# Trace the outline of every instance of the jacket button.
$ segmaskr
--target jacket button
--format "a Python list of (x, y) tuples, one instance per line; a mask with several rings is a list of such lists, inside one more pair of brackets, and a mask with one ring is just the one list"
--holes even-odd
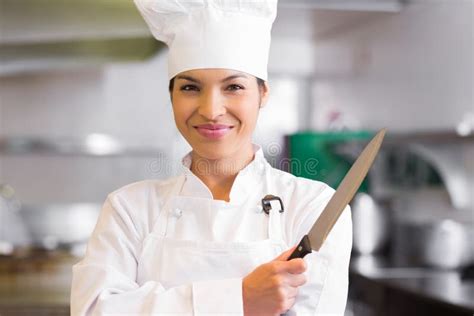
[(178, 218), (182, 216), (182, 210), (178, 208), (175, 208), (172, 213), (172, 215)]

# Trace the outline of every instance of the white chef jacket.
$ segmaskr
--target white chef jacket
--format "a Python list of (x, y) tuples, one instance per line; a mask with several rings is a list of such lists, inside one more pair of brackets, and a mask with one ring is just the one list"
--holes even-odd
[[(167, 314), (222, 315), (243, 313), (242, 279), (259, 265), (254, 262), (252, 269), (242, 270), (232, 277), (219, 277), (221, 264), (216, 264), (212, 269), (216, 276), (214, 280), (187, 280), (178, 271), (170, 276), (166, 273), (159, 277), (159, 271), (164, 272), (156, 252), (142, 252), (151, 246), (146, 244), (158, 224), (163, 224), (164, 217), (160, 217), (165, 201), (175, 196), (183, 201), (197, 201), (214, 203), (218, 206), (215, 212), (189, 209), (189, 213), (195, 211), (192, 216), (182, 216), (183, 210), (174, 208), (169, 211), (175, 215), (167, 218), (175, 224), (160, 225), (168, 229), (174, 239), (191, 243), (219, 242), (224, 245), (236, 242), (240, 245), (256, 243), (266, 238), (272, 228), (268, 224), (271, 219), (261, 210), (261, 198), (270, 193), (280, 197), (284, 205), (283, 213), (274, 213), (283, 244), (283, 251), (297, 244), (313, 225), (334, 192), (332, 188), (321, 182), (298, 177), (271, 167), (265, 159), (261, 147), (254, 145), (254, 160), (239, 172), (232, 186), (229, 202), (213, 200), (212, 194), (205, 184), (189, 170), (191, 163), (190, 152), (183, 159), (183, 172), (179, 176), (163, 180), (146, 180), (130, 184), (109, 194), (105, 202), (97, 224), (89, 241), (85, 258), (73, 267), (73, 276), (71, 296), (71, 315), (121, 315)], [(346, 304), (348, 288), (348, 268), (352, 243), (352, 230), (350, 210), (348, 205), (319, 251), (304, 256), (308, 266), (307, 283), (300, 287), (297, 301), (287, 315), (342, 315)], [(280, 253), (279, 251), (259, 260), (259, 264), (270, 261)], [(149, 268), (158, 270), (157, 274), (149, 274), (140, 267), (148, 263)], [(264, 179), (271, 184), (271, 192), (267, 192)], [(179, 252), (176, 256), (170, 255), (167, 260), (179, 260)], [(173, 261), (165, 263), (172, 268)], [(205, 253), (204, 257), (214, 255)]]

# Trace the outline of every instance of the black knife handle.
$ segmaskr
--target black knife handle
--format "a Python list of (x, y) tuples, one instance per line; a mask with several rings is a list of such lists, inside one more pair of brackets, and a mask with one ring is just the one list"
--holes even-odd
[(288, 261), (295, 258), (302, 258), (306, 255), (312, 252), (312, 251), (308, 235), (305, 235), (300, 242), (296, 248), (290, 256), (287, 261)]

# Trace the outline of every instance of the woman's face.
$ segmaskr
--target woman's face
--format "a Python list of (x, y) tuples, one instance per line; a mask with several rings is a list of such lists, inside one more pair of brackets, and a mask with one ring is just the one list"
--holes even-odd
[(212, 159), (218, 159), (232, 156), (241, 151), (250, 148), (252, 135), (258, 118), (259, 108), (264, 106), (268, 98), (268, 88), (267, 83), (260, 88), (255, 77), (246, 73), (224, 69), (197, 69), (180, 73), (175, 78), (171, 95), (175, 120), (178, 129), (197, 154), (203, 158)]

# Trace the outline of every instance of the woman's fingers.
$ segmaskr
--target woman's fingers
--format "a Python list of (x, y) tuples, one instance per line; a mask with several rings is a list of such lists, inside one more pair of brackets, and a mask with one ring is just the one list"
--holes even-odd
[(293, 263), (288, 262), (284, 263), (275, 263), (272, 268), (274, 269), (273, 274), (277, 279), (277, 284), (284, 284), (288, 285), (292, 287), (298, 287), (306, 283), (307, 279), (304, 273), (306, 269), (305, 263), (297, 262)]
[(296, 248), (298, 246), (293, 246), (293, 247), (283, 252), (278, 256), (274, 259), (271, 261), (287, 261), (287, 260), (292, 253)]
[(288, 285), (295, 288), (299, 287), (303, 285), (307, 282), (307, 279), (305, 275), (303, 274), (296, 274), (298, 275), (293, 274), (289, 274), (288, 277)]
[(254, 312), (257, 314), (262, 315), (270, 311), (278, 311), (278, 315), (292, 307), (298, 294), (298, 287), (306, 283), (306, 277), (304, 273), (307, 267), (305, 262), (302, 258), (298, 258), (287, 261), (289, 256), (296, 247), (293, 247), (282, 253), (272, 261), (263, 264), (258, 267), (243, 279), (243, 287), (244, 311), (250, 314)]
[(276, 261), (272, 262), (272, 265), (275, 273), (283, 273), (300, 274), (306, 271), (307, 265), (306, 267), (306, 263), (303, 259), (299, 258), (296, 258), (298, 259), (293, 259), (289, 261)]
[(295, 300), (297, 296), (299, 291), (298, 288), (294, 288), (292, 287), (290, 288), (289, 289), (287, 295), (287, 300)]
[(288, 261), (289, 265), (289, 269), (286, 271), (293, 274), (300, 274), (306, 271), (307, 266), (305, 261), (301, 258), (298, 258)]

